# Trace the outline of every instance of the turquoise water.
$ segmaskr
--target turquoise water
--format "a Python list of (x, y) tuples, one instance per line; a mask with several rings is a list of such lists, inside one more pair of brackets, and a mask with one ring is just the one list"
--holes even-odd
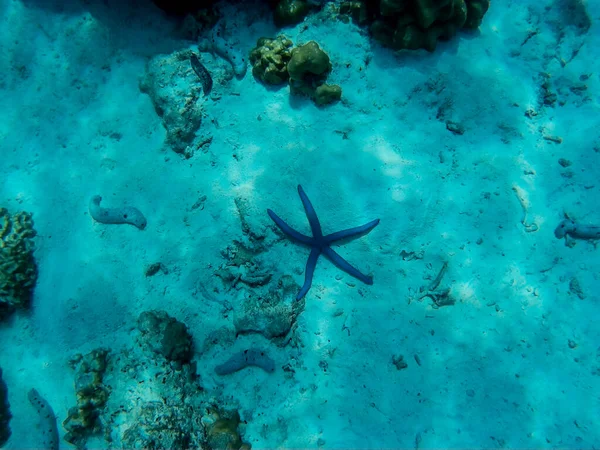
[[(4, 448), (248, 448), (595, 448), (599, 446), (600, 368), (598, 301), (600, 216), (599, 169), (600, 68), (598, 63), (600, 4), (597, 0), (493, 1), (480, 26), (438, 42), (435, 51), (393, 49), (374, 38), (375, 24), (409, 20), (424, 32), (412, 1), (399, 13), (399, 3), (370, 2), (363, 25), (344, 13), (344, 2), (310, 2), (306, 17), (296, 24), (276, 27), (270, 2), (221, 2), (187, 16), (168, 14), (150, 2), (0, 0), (0, 206), (3, 225), (0, 273), (0, 367), (12, 418), (0, 405), (0, 445)], [(291, 41), (283, 62), (268, 73), (293, 77), (277, 85), (265, 84), (265, 70), (248, 61), (260, 38), (282, 35)], [(314, 40), (330, 61), (327, 73), (302, 73), (299, 48)], [(341, 99), (319, 107), (315, 87), (324, 83), (341, 87)], [(8, 259), (9, 235), (24, 239), (19, 268)], [(323, 236), (363, 225), (332, 245), (320, 238), (316, 216)], [(191, 65), (194, 53), (213, 83)], [(438, 18), (430, 27), (447, 26), (452, 20)], [(352, 272), (331, 250), (361, 273)]]

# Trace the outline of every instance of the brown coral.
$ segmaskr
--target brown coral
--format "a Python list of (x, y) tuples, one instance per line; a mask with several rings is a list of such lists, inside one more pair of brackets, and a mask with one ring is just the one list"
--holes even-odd
[(34, 243), (33, 238), (36, 234), (33, 225), (32, 214), (25, 212), (20, 212), (11, 216), (5, 208), (0, 208), (0, 318), (18, 308), (28, 306), (37, 280), (37, 268), (34, 257)]

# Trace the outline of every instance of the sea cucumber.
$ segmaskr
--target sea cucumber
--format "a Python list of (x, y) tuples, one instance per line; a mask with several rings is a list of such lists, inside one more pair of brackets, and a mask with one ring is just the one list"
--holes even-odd
[(228, 360), (226, 362), (215, 367), (215, 373), (219, 375), (227, 375), (243, 369), (248, 366), (254, 366), (259, 367), (270, 373), (275, 370), (275, 362), (263, 351), (256, 348), (252, 348), (239, 352), (234, 355)]
[(576, 239), (591, 240), (600, 240), (600, 226), (584, 225), (577, 224), (573, 219), (564, 219), (557, 227), (554, 232), (556, 238), (560, 239), (566, 236)]
[(210, 92), (212, 88), (213, 82), (212, 78), (210, 74), (206, 68), (200, 61), (198, 57), (195, 53), (191, 53), (190, 58), (191, 65), (198, 78), (199, 78), (203, 88), (204, 95), (207, 96)]
[(41, 447), (45, 449), (58, 450), (59, 446), (59, 441), (56, 417), (50, 405), (39, 393), (36, 389), (32, 388), (28, 393), (28, 398), (30, 402), (35, 409), (39, 416), (43, 440), (43, 444)]
[(89, 205), (89, 210), (90, 214), (95, 221), (105, 224), (131, 224), (142, 230), (146, 227), (147, 221), (143, 214), (136, 207), (106, 208), (101, 207), (100, 204), (102, 197), (98, 195), (91, 197)]
[(247, 62), (240, 51), (232, 45), (228, 44), (223, 37), (225, 27), (222, 22), (215, 26), (214, 30), (209, 38), (201, 39), (198, 44), (199, 51), (204, 52), (215, 53), (230, 63), (235, 73), (238, 78), (243, 78), (247, 70)]

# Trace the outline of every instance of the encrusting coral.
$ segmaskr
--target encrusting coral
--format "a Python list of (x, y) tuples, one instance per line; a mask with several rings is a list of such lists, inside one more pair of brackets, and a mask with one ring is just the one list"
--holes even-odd
[(79, 448), (84, 448), (89, 436), (100, 433), (103, 429), (99, 416), (109, 397), (111, 391), (103, 382), (103, 377), (108, 365), (109, 349), (96, 349), (85, 355), (78, 354), (71, 358), (70, 363), (75, 370), (75, 388), (77, 399), (77, 405), (68, 409), (68, 417), (63, 421), (63, 426), (67, 432), (64, 439)]
[(37, 268), (34, 257), (34, 243), (33, 238), (36, 234), (31, 214), (26, 212), (20, 212), (11, 216), (5, 208), (0, 208), (0, 319), (18, 308), (24, 308), (28, 306), (37, 280)]

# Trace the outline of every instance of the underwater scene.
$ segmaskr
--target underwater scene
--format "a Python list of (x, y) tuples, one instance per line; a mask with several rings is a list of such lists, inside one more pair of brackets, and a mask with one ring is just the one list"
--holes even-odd
[(600, 0), (130, 0), (0, 0), (0, 449), (353, 449), (600, 448), (600, 143)]

